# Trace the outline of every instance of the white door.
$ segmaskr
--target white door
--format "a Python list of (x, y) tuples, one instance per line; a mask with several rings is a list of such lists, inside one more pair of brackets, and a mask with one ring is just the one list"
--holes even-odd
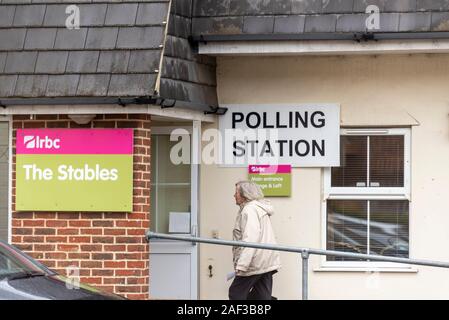
[[(170, 128), (152, 128), (151, 163), (151, 212), (150, 229), (154, 232), (187, 235), (196, 235), (198, 211), (198, 165), (192, 164), (199, 152), (199, 134), (200, 126), (199, 122), (194, 122), (187, 137), (190, 142), (190, 164), (173, 164), (170, 158), (170, 149), (179, 142), (170, 140)], [(151, 240), (150, 245), (150, 298), (155, 299), (198, 299), (198, 249), (196, 244), (188, 242), (181, 242), (166, 240)]]

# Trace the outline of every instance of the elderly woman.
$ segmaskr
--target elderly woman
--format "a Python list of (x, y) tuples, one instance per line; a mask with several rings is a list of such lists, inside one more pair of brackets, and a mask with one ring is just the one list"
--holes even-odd
[[(236, 276), (229, 289), (229, 300), (244, 300), (248, 299), (261, 300), (270, 300), (272, 291), (272, 276), (281, 267), (279, 253), (276, 251), (244, 247), (233, 247), (233, 259)], [(236, 184), (235, 197), (236, 204), (241, 207), (237, 215), (233, 232), (233, 240), (240, 241), (268, 244), (276, 244), (275, 238), (271, 223), (270, 218), (274, 213), (273, 208), (269, 201), (264, 199), (263, 193), (258, 185), (252, 182), (246, 181), (241, 181)]]

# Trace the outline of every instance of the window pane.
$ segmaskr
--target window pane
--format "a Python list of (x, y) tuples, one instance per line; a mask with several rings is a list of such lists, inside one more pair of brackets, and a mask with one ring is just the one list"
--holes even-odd
[(150, 188), (150, 216), (151, 214), (150, 221), (150, 230), (153, 232), (157, 232), (156, 225), (156, 211), (157, 213), (156, 204), (156, 192), (157, 186), (152, 184)]
[(152, 135), (151, 156), (151, 218), (150, 229), (157, 232), (168, 233), (169, 229), (169, 216), (170, 212), (190, 212), (190, 197), (191, 191), (190, 180), (191, 168), (190, 164), (182, 164), (176, 165), (171, 162), (170, 157), (170, 153), (172, 146), (178, 142), (174, 141), (170, 141), (170, 135)]
[(165, 233), (169, 233), (169, 212), (190, 212), (190, 186), (158, 186), (157, 203), (157, 232)]
[[(158, 141), (157, 145), (158, 161), (157, 171), (158, 177), (158, 183), (190, 183), (191, 168), (190, 164), (174, 164), (170, 158), (171, 149), (175, 145), (179, 143), (178, 141), (170, 141), (170, 135), (159, 135), (157, 137)], [(187, 158), (190, 159), (190, 153)], [(153, 167), (152, 170), (156, 170)]]
[(409, 202), (405, 200), (395, 201), (386, 201), (370, 201), (370, 254), (377, 254), (381, 255), (408, 258), (409, 254)]
[(366, 187), (367, 181), (367, 136), (341, 136), (340, 167), (333, 167), (331, 173), (331, 187)]
[(156, 233), (156, 222), (155, 224), (156, 218), (156, 194), (157, 186), (154, 184), (157, 182), (156, 177), (157, 177), (156, 173), (157, 169), (157, 136), (152, 134), (151, 141), (151, 155), (150, 159), (151, 163), (151, 170), (150, 175), (151, 173), (150, 200), (150, 212), (151, 216), (150, 221), (150, 230)]
[(404, 187), (404, 136), (370, 136), (370, 186), (375, 187)]
[[(327, 200), (327, 249), (332, 250), (367, 254), (367, 201), (353, 200)], [(327, 261), (356, 261), (360, 259), (327, 256)]]

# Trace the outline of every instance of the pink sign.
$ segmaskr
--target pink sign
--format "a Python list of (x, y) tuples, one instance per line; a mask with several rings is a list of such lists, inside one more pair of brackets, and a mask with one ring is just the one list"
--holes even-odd
[(17, 154), (133, 154), (133, 129), (17, 129), (16, 149)]
[(274, 174), (287, 173), (291, 173), (291, 165), (249, 165), (248, 169), (250, 174)]

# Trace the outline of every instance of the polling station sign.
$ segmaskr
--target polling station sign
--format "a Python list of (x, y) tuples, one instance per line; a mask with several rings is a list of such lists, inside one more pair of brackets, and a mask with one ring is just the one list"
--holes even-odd
[(251, 164), (268, 164), (273, 165), (277, 164), (288, 163), (295, 167), (324, 167), (339, 166), (340, 131), (340, 106), (336, 104), (280, 104), (274, 105), (268, 104), (260, 105), (221, 105), (229, 110), (219, 118), (220, 144), (219, 148), (220, 152), (221, 166), (247, 166)]
[(133, 174), (133, 129), (18, 129), (16, 143), (16, 211), (89, 211), (128, 212), (132, 211)]
[(249, 181), (253, 182), (259, 185), (265, 197), (287, 197), (291, 196), (291, 165), (249, 165), (248, 170)]

